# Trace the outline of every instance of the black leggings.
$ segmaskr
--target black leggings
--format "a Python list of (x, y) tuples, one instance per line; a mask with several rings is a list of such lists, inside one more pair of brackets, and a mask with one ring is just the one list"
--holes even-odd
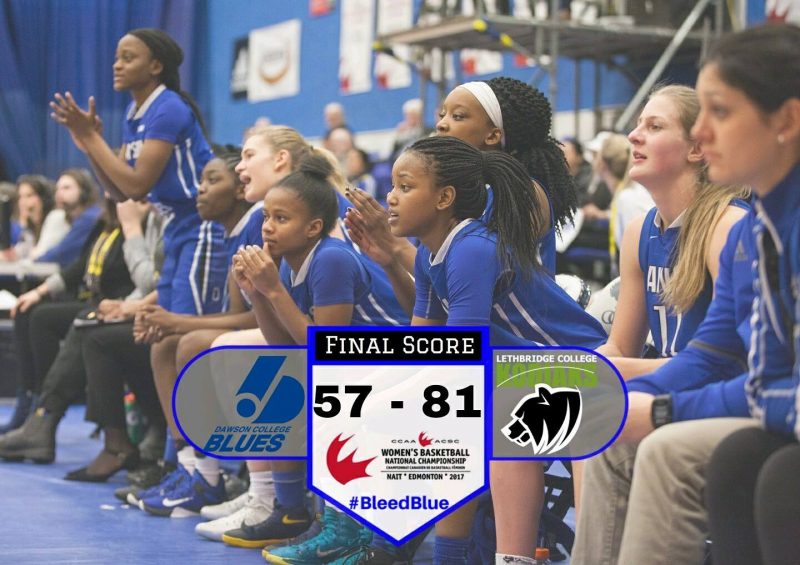
[(86, 419), (105, 427), (124, 429), (126, 425), (123, 397), (124, 386), (126, 383), (136, 396), (137, 402), (150, 423), (162, 427), (166, 425), (156, 392), (151, 368), (149, 346), (138, 344), (133, 341), (132, 322), (82, 329), (83, 336), (82, 341), (83, 356), (87, 377), (87, 402)]
[(84, 302), (45, 302), (34, 306), (26, 312), (18, 312), (14, 322), (17, 345), (19, 372), (19, 390), (31, 391), (38, 394), (47, 374), (59, 351), (60, 342), (66, 335), (76, 315), (87, 306)]
[(795, 439), (774, 434), (758, 428), (749, 428), (735, 432), (721, 443), (713, 454), (708, 468), (706, 496), (711, 531), (713, 564), (752, 565), (762, 563), (766, 565), (797, 564), (800, 554), (800, 445)]

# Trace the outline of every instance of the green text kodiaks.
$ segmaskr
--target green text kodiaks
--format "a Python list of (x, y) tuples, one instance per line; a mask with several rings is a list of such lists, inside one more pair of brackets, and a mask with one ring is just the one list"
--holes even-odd
[(556, 363), (495, 363), (495, 387), (500, 388), (533, 388), (538, 384), (546, 384), (552, 387), (564, 387), (591, 388), (597, 386), (597, 378), (595, 373), (597, 366), (596, 362), (584, 363)]

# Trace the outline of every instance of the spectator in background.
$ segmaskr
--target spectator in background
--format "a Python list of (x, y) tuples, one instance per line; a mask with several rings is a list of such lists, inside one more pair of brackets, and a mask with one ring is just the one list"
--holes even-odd
[(257, 130), (272, 125), (271, 119), (265, 116), (260, 116), (262, 117), (257, 118), (253, 124), (245, 129), (243, 133), (243, 141), (247, 139)]
[(323, 147), (329, 150), (333, 151), (331, 137), (334, 131), (342, 128), (348, 132), (352, 136), (352, 130), (347, 124), (343, 106), (337, 102), (330, 102), (325, 106), (324, 113), (324, 118), (326, 129), (323, 138)]
[(20, 235), (21, 227), (17, 221), (16, 204), (16, 186), (12, 183), (4, 181), (0, 181), (0, 261), (3, 257), (8, 248), (16, 244)]
[(337, 102), (329, 102), (324, 109), (324, 119), (326, 126), (326, 137), (333, 130), (340, 127), (350, 129), (347, 125), (343, 106)]
[[(608, 210), (610, 206), (613, 195), (610, 189), (602, 179), (593, 172), (592, 179), (587, 191), (587, 201), (583, 203), (581, 209), (590, 216), (594, 210), (591, 205), (600, 210)], [(614, 132), (606, 131), (601, 131), (592, 139), (584, 145), (585, 150), (584, 154), (584, 158), (588, 157), (587, 162), (591, 165), (602, 147), (603, 143)]]
[(17, 218), (19, 225), (19, 235), (15, 246), (4, 253), (0, 258), (11, 261), (29, 258), (34, 260), (59, 243), (70, 230), (70, 225), (64, 210), (56, 207), (53, 185), (52, 181), (41, 175), (23, 175), (17, 180), (16, 196)]
[(392, 160), (394, 160), (407, 146), (428, 133), (423, 122), (423, 101), (418, 98), (406, 100), (402, 107), (403, 115), (403, 120), (395, 127), (395, 139), (392, 151)]
[(581, 208), (589, 201), (589, 190), (593, 178), (592, 165), (584, 158), (584, 150), (583, 145), (575, 138), (569, 137), (562, 140), (563, 149), (569, 170), (575, 184), (578, 200), (578, 204)]
[(325, 144), (325, 148), (331, 151), (335, 156), (339, 162), (341, 171), (346, 171), (346, 162), (348, 153), (356, 146), (352, 132), (347, 127), (339, 126), (330, 131)]
[(348, 180), (351, 184), (364, 191), (373, 197), (378, 198), (377, 191), (377, 183), (371, 173), (372, 167), (372, 163), (367, 152), (360, 148), (354, 147), (348, 152), (346, 160), (346, 172)]
[[(123, 254), (121, 232), (114, 203), (105, 200), (105, 211), (94, 223), (80, 250), (79, 258), (60, 272), (52, 275), (34, 289), (21, 295), (11, 312), (14, 324), (18, 354), (19, 372), (17, 406), (10, 422), (0, 429), (0, 433), (10, 432), (21, 426), (36, 403), (35, 398), (41, 391), (50, 391), (43, 383), (47, 383), (51, 370), (57, 371), (48, 382), (66, 381), (78, 384), (83, 377), (79, 337), (72, 329), (74, 320), (80, 313), (87, 314), (94, 309), (103, 298), (117, 299), (128, 295), (134, 288)], [(51, 449), (27, 451), (29, 446), (17, 443), (16, 435), (7, 435), (0, 438), (0, 457), (17, 458), (27, 457), (41, 462), (52, 461), (53, 453)], [(46, 420), (55, 425), (72, 399), (70, 397), (54, 417)], [(77, 396), (84, 386), (77, 384), (70, 388)], [(45, 421), (40, 418), (32, 426), (37, 429)]]
[(595, 216), (587, 215), (587, 219), (598, 218), (607, 220), (609, 224), (609, 251), (612, 261), (616, 263), (625, 227), (629, 224), (632, 219), (648, 211), (656, 205), (645, 187), (629, 179), (628, 173), (631, 156), (631, 144), (626, 136), (619, 134), (611, 134), (604, 141), (600, 151), (595, 157), (593, 168), (595, 173), (611, 190), (613, 197), (610, 209), (606, 211), (597, 210)]
[[(612, 195), (607, 184), (594, 171), (590, 161), (585, 158), (585, 153), (577, 140), (569, 138), (564, 141), (564, 154), (576, 187), (579, 208), (574, 217), (574, 230), (562, 232), (562, 243), (559, 249), (557, 272), (570, 271), (570, 261), (563, 253), (569, 249), (577, 248), (584, 249), (608, 249), (609, 220)], [(599, 153), (603, 143), (613, 133), (602, 131), (584, 145), (592, 158)]]
[(68, 233), (58, 243), (35, 259), (40, 262), (56, 262), (63, 268), (77, 260), (100, 215), (101, 209), (97, 204), (98, 196), (98, 189), (90, 173), (84, 169), (72, 168), (63, 172), (56, 183), (55, 200), (56, 206), (64, 211), (66, 219), (70, 226)]

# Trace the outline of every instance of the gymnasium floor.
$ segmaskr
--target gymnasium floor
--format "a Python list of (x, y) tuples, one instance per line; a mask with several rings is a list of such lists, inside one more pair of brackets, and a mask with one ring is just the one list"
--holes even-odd
[[(87, 464), (101, 449), (101, 441), (88, 438), (94, 427), (83, 420), (84, 406), (72, 406), (58, 429), (56, 462), (50, 465), (0, 462), (0, 564), (23, 565), (49, 563), (108, 564), (122, 562), (135, 564), (172, 565), (179, 563), (209, 564), (213, 563), (264, 564), (259, 551), (236, 548), (205, 540), (196, 535), (193, 530), (199, 518), (172, 519), (155, 517), (121, 503), (113, 496), (114, 489), (127, 484), (122, 471), (103, 484), (69, 482), (61, 479), (67, 472)], [(416, 555), (414, 564), (429, 565), (432, 546), (430, 535)], [(12, 408), (12, 399), (0, 399), (0, 422), (8, 421)], [(573, 520), (571, 511), (567, 518), (568, 523)]]

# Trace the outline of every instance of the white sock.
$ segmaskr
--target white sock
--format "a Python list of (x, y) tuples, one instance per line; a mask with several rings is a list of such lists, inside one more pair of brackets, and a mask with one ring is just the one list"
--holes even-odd
[(219, 470), (220, 468), (218, 460), (210, 457), (197, 457), (195, 454), (196, 461), (195, 468), (212, 487), (217, 486), (220, 478), (220, 474)]
[(496, 553), (495, 556), (495, 565), (534, 565), (537, 563), (533, 558), (521, 556)]
[(191, 446), (185, 446), (177, 453), (177, 457), (179, 465), (183, 466), (189, 475), (193, 475), (195, 468), (197, 459), (195, 455), (194, 448)]
[(249, 492), (258, 500), (270, 503), (275, 499), (275, 490), (273, 477), (271, 471), (261, 471), (259, 472), (250, 472), (250, 483)]

